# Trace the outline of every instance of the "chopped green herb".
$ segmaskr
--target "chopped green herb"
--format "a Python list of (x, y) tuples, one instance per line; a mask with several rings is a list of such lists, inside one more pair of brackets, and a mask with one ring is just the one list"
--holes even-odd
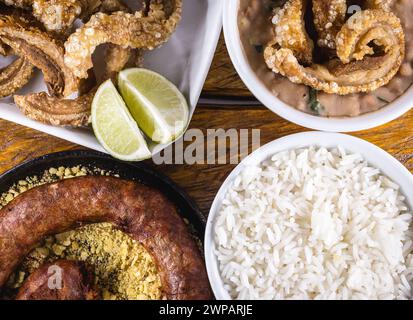
[(264, 49), (263, 51), (263, 46), (261, 45), (255, 45), (254, 47), (257, 52), (261, 54), (262, 52), (263, 54)]
[(391, 103), (390, 102), (383, 98), (379, 96), (376, 96), (378, 100), (381, 100), (379, 101), (389, 104), (387, 103)]
[(323, 107), (319, 101), (317, 97), (318, 93), (318, 91), (312, 88), (309, 88), (309, 106), (312, 111), (318, 114), (319, 114)]

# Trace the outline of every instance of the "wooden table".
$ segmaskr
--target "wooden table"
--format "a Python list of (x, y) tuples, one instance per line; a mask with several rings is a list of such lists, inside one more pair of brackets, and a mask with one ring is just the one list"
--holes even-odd
[[(261, 145), (289, 134), (300, 132), (309, 130), (284, 120), (262, 106), (252, 107), (230, 106), (201, 106), (197, 108), (189, 128), (198, 128), (203, 130), (220, 128), (227, 129), (233, 128), (240, 129), (261, 129)], [(24, 161), (47, 153), (82, 148), (74, 144), (10, 122), (0, 120), (0, 173)], [(189, 193), (198, 204), (204, 214), (208, 214), (210, 206), (218, 189), (226, 177), (235, 165), (228, 164), (226, 165), (165, 165), (157, 166), (157, 170), (163, 172)], [(370, 130), (352, 134), (375, 144), (392, 154), (413, 173), (413, 110), (400, 118), (386, 125)], [(237, 75), (228, 57), (224, 43), (221, 39), (210, 73), (205, 85), (204, 94), (252, 96)], [(149, 164), (155, 166), (152, 162), (148, 160)]]

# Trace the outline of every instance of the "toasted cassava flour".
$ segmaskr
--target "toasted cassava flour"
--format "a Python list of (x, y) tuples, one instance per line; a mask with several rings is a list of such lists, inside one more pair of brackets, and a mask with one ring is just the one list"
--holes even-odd
[(220, 272), (226, 289), (232, 298), (243, 299), (404, 299), (412, 297), (411, 284), (413, 277), (412, 232), (409, 228), (412, 220), (412, 214), (407, 207), (398, 185), (392, 182), (377, 169), (372, 167), (358, 154), (348, 154), (341, 148), (330, 150), (312, 147), (303, 149), (281, 152), (257, 166), (247, 168), (236, 179), (226, 196), (214, 225), (216, 254), (218, 259)]
[[(127, 300), (162, 299), (162, 287), (161, 280), (154, 261), (150, 255), (140, 243), (134, 240), (130, 236), (114, 228), (110, 223), (98, 223), (84, 226), (79, 228), (48, 237), (36, 246), (25, 258), (21, 264), (10, 277), (4, 293), (6, 297), (11, 298), (29, 275), (45, 263), (54, 261), (58, 259), (64, 259), (85, 262), (94, 272), (96, 284), (101, 291), (103, 300)], [(114, 173), (97, 168), (90, 168), (82, 166), (62, 167), (48, 169), (41, 176), (33, 176), (17, 182), (6, 192), (0, 195), (0, 209), (20, 194), (37, 186), (58, 181), (62, 179), (67, 179), (89, 175), (98, 175), (119, 176)]]

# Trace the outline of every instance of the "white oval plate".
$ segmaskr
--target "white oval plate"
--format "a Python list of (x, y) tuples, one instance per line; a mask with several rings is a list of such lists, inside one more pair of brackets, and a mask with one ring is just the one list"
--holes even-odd
[[(215, 52), (222, 26), (222, 0), (184, 0), (182, 21), (169, 41), (161, 47), (145, 54), (144, 67), (155, 71), (163, 75), (173, 82), (187, 98), (190, 110), (190, 117), (192, 117), (196, 107)], [(0, 118), (20, 124), (99, 151), (105, 152), (94, 136), (93, 131), (88, 129), (72, 129), (47, 125), (31, 120), (24, 116), (14, 104), (12, 98), (0, 99)], [(24, 94), (30, 92), (37, 92), (46, 90), (40, 71), (18, 94)], [(153, 156), (168, 145), (151, 145), (151, 149)], [(0, 66), (7, 64), (8, 60), (1, 57)]]
[(205, 256), (208, 275), (216, 299), (231, 299), (228, 293), (224, 288), (215, 254), (215, 247), (213, 233), (213, 227), (221, 206), (222, 202), (237, 176), (247, 167), (258, 164), (275, 154), (281, 151), (312, 146), (316, 146), (330, 148), (341, 146), (348, 152), (361, 154), (369, 164), (379, 169), (387, 176), (400, 186), (403, 193), (410, 208), (413, 208), (413, 175), (398, 161), (385, 151), (374, 145), (361, 139), (348, 135), (336, 133), (316, 132), (306, 132), (291, 135), (278, 139), (263, 146), (244, 159), (229, 175), (219, 190), (213, 202), (208, 218), (205, 235)]
[(223, 22), (226, 45), (232, 61), (238, 73), (245, 84), (252, 93), (269, 109), (283, 118), (302, 126), (317, 130), (335, 132), (350, 132), (369, 129), (389, 122), (399, 117), (408, 111), (413, 107), (413, 85), (400, 97), (380, 110), (359, 116), (355, 117), (333, 118), (315, 116), (298, 110), (293, 107), (286, 104), (273, 95), (271, 92), (257, 76), (251, 68), (244, 52), (239, 33), (237, 17), (238, 16), (239, 0), (226, 0), (224, 5), (223, 16)]

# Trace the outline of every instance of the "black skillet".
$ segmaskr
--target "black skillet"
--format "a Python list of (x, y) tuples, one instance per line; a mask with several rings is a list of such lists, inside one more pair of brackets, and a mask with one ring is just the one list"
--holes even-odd
[(117, 174), (122, 178), (135, 181), (154, 188), (160, 191), (174, 203), (180, 215), (188, 220), (195, 230), (196, 236), (203, 241), (206, 222), (205, 218), (196, 204), (189, 196), (167, 177), (157, 172), (148, 166), (142, 163), (132, 163), (120, 161), (100, 152), (87, 150), (74, 150), (48, 154), (32, 160), (23, 163), (0, 175), (0, 194), (5, 192), (15, 183), (28, 177), (36, 175), (40, 176), (48, 169), (52, 167), (56, 168), (60, 166), (67, 167), (71, 167), (79, 165), (87, 167), (92, 169), (97, 168)]

